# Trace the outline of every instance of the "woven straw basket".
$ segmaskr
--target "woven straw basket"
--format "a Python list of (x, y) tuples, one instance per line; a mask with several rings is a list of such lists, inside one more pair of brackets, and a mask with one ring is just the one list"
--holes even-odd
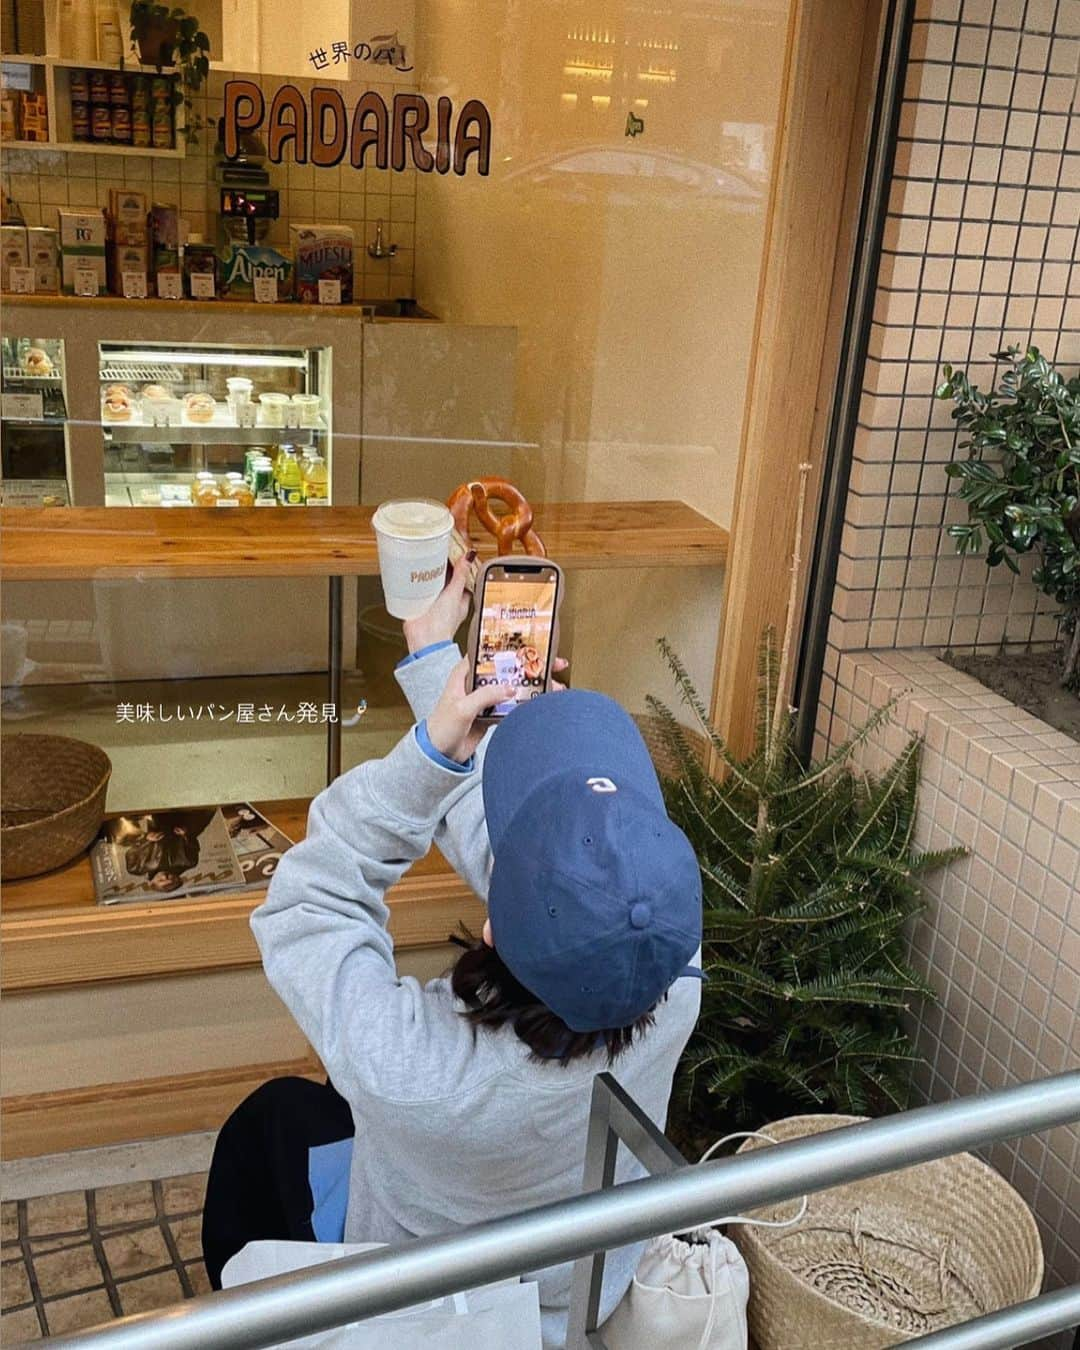
[(0, 745), (3, 761), (0, 800), (0, 879), (5, 881), (37, 875), (67, 863), (91, 844), (101, 825), (112, 764), (101, 748), (72, 738), (51, 735), (15, 734), (3, 736)]
[[(790, 1228), (770, 1229), (736, 1226), (731, 1230), (750, 1271), (749, 1329), (760, 1350), (881, 1350), (1038, 1295), (1043, 1279), (1043, 1255), (1034, 1218), (1018, 1194), (991, 1168), (967, 1153), (811, 1194), (805, 1218)], [(856, 1123), (863, 1117), (806, 1114), (765, 1126), (763, 1131), (778, 1142)], [(782, 1220), (793, 1213), (792, 1201), (751, 1211), (751, 1217)], [(739, 1152), (770, 1145), (747, 1139)]]
[[(635, 714), (634, 720), (643, 738), (657, 772), (662, 778), (674, 778), (679, 776), (679, 766), (664, 737), (662, 719), (652, 714)], [(705, 765), (709, 744), (705, 737), (697, 730), (684, 725), (682, 729), (688, 743)]]

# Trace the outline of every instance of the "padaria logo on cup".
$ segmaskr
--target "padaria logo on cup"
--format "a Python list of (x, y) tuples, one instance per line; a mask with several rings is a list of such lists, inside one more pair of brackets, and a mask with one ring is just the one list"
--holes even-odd
[(431, 569), (411, 571), (410, 580), (415, 583), (425, 583), (431, 581), (445, 573), (445, 564)]

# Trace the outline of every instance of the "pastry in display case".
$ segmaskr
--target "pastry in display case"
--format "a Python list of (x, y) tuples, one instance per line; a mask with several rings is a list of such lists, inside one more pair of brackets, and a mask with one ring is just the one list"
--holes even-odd
[(2, 375), (3, 413), (0, 451), (3, 505), (65, 506), (69, 499), (67, 475), (66, 434), (67, 409), (64, 390), (64, 346), (60, 339), (19, 337), (2, 338)]
[(282, 506), (329, 505), (331, 436), (330, 351), (325, 348), (227, 348), (223, 346), (99, 343), (100, 412), (104, 443), (105, 501), (108, 506)]

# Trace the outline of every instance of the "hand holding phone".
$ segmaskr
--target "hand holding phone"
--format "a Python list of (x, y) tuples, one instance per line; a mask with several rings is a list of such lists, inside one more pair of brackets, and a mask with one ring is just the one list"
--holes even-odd
[[(469, 671), (467, 685), (470, 692), (489, 689), (493, 702), (481, 713), (480, 722), (490, 724), (512, 712), (518, 705), (549, 690), (558, 640), (558, 612), (562, 597), (563, 579), (561, 568), (548, 559), (516, 555), (492, 559), (481, 568), (475, 586), (475, 606), (468, 644)], [(506, 685), (513, 691), (498, 698)]]
[[(463, 658), (455, 667), (439, 700), (427, 719), (427, 733), (432, 745), (441, 753), (458, 763), (466, 763), (475, 752), (486, 731), (486, 726), (478, 720), (490, 701), (491, 694), (487, 688), (468, 692), (465, 687), (470, 664)], [(512, 689), (498, 689), (498, 694), (510, 697)]]

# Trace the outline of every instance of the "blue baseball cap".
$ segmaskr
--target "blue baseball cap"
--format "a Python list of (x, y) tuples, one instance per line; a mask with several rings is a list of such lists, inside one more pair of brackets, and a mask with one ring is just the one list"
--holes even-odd
[(702, 940), (702, 891), (698, 861), (686, 836), (669, 820), (652, 760), (633, 719), (613, 700), (594, 692), (572, 690), (539, 696), (508, 715), (489, 738), (484, 761), (483, 794), (493, 861), (487, 906), (496, 950), (514, 977), (576, 1033), (627, 1027), (654, 1006), (679, 976), (701, 974), (687, 967)]

